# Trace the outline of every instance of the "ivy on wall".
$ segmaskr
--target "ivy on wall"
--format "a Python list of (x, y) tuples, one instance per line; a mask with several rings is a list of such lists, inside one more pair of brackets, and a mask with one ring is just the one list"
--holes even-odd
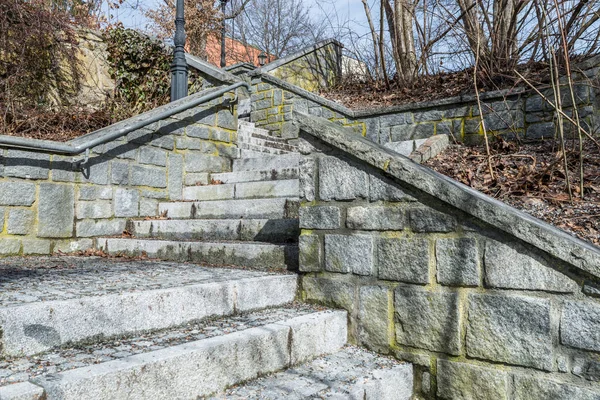
[[(172, 50), (156, 39), (151, 38), (134, 30), (118, 27), (105, 30), (105, 38), (108, 48), (111, 74), (116, 83), (114, 102), (112, 106), (112, 119), (119, 120), (153, 109), (158, 106), (166, 104), (170, 101), (170, 68), (172, 60)], [(190, 70), (189, 89), (190, 94), (200, 91), (202, 87), (202, 79)]]

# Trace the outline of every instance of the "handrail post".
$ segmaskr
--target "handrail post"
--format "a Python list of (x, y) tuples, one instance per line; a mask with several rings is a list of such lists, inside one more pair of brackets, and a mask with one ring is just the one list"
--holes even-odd
[(174, 45), (175, 45), (173, 62), (171, 66), (171, 102), (187, 96), (188, 94), (188, 69), (185, 57), (185, 50), (184, 48), (186, 39), (185, 30), (184, 5), (184, 0), (177, 0), (176, 7), (176, 16), (175, 25), (176, 29), (174, 39)]

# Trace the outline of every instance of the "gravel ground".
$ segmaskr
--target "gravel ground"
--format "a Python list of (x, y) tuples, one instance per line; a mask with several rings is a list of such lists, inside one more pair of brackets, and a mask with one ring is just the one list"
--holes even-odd
[(144, 260), (139, 261), (112, 259), (96, 257), (20, 257), (0, 259), (0, 307), (41, 301), (62, 300), (87, 296), (93, 296), (136, 291), (160, 289), (228, 280), (234, 280), (274, 274), (265, 272), (240, 269), (208, 267), (195, 264)]
[(266, 310), (189, 324), (182, 327), (125, 338), (114, 339), (90, 345), (59, 349), (45, 354), (35, 356), (9, 359), (0, 359), (0, 386), (26, 381), (40, 375), (50, 374), (123, 358), (136, 354), (145, 353), (169, 347), (264, 325), (324, 310), (320, 308), (298, 303), (294, 303), (286, 307)]

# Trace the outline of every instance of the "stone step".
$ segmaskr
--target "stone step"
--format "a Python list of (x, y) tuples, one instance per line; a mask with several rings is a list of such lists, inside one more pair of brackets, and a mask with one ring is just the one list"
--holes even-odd
[(255, 153), (261, 154), (272, 155), (282, 155), (291, 154), (293, 151), (276, 148), (259, 146), (246, 143), (240, 143), (239, 146), (242, 152), (240, 153), (242, 157), (244, 155), (243, 151), (251, 151)]
[(346, 311), (316, 311), (305, 306), (270, 310), (180, 327), (176, 329), (71, 348), (63, 348), (33, 359), (15, 359), (9, 367), (19, 374), (12, 381), (21, 382), (10, 386), (0, 378), (0, 399), (54, 400), (107, 399), (195, 399), (220, 392), (231, 386), (310, 361), (317, 357), (339, 351), (345, 345), (347, 336)]
[(196, 201), (224, 200), (235, 199), (263, 198), (274, 198), (283, 197), (287, 198), (299, 196), (299, 179), (293, 179), (291, 180), (259, 181), (257, 182), (243, 182), (232, 184), (211, 185), (201, 186), (192, 186), (184, 188), (183, 193), (183, 200)]
[(263, 272), (154, 261), (122, 261), (99, 258), (48, 257), (44, 258), (14, 258), (2, 260), (0, 264), (0, 307), (1, 357), (38, 354), (68, 343), (86, 342), (101, 337), (115, 337), (135, 333), (169, 328), (210, 317), (226, 316), (243, 311), (283, 305), (294, 300), (297, 289), (296, 275), (268, 274)]
[(156, 220), (130, 221), (128, 229), (135, 238), (154, 238), (176, 240), (205, 240), (251, 241), (277, 243), (286, 243), (297, 242), (300, 232), (298, 219), (248, 219), (214, 220), (208, 220)]
[(288, 152), (293, 152), (297, 150), (297, 148), (293, 146), (288, 145), (285, 141), (280, 141), (272, 140), (268, 137), (263, 136), (259, 137), (252, 135), (251, 137), (245, 138), (242, 142), (242, 144), (246, 144), (259, 147), (273, 148), (274, 149), (284, 150)]
[(281, 180), (298, 179), (298, 168), (283, 168), (279, 169), (275, 169), (258, 171), (246, 171), (222, 173), (211, 174), (211, 179), (215, 181), (219, 181), (225, 184), (229, 183), (250, 182), (262, 181)]
[[(300, 154), (287, 154), (285, 155), (265, 155), (257, 157), (243, 158), (237, 159), (233, 161), (233, 166), (232, 171), (235, 172), (239, 171), (262, 170), (285, 168), (298, 167), (300, 158)], [(246, 156), (242, 150), (242, 157)]]
[(186, 241), (143, 239), (121, 238), (98, 239), (97, 248), (111, 255), (134, 257), (142, 256), (156, 259), (185, 262), (196, 262), (214, 265), (226, 265), (255, 268), (262, 270), (297, 270), (298, 264), (298, 246), (289, 244), (272, 244), (252, 242), (208, 242)]
[(413, 369), (411, 364), (401, 363), (389, 358), (383, 357), (360, 348), (348, 346), (339, 352), (329, 355), (320, 357), (313, 361), (270, 376), (261, 378), (236, 387), (231, 388), (221, 394), (211, 397), (211, 400), (268, 400), (291, 399), (358, 399), (381, 400), (410, 400), (413, 395)]
[(165, 213), (168, 218), (177, 219), (275, 219), (298, 218), (299, 199), (274, 198), (272, 199), (234, 200), (204, 201), (198, 202), (172, 202), (159, 204), (159, 211), (161, 215)]

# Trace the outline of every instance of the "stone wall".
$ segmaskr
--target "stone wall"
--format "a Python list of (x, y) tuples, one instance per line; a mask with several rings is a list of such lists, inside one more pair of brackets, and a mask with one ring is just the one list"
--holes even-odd
[(559, 230), (472, 190), (355, 135), (350, 135), (332, 123), (306, 115), (294, 114), (300, 127), (300, 150), (304, 155), (301, 162), (300, 257), (303, 300), (349, 311), (350, 334), (354, 343), (414, 363), (416, 389), (425, 399), (600, 399), (600, 252), (598, 248), (574, 238)]
[[(448, 134), (465, 143), (480, 143), (483, 139), (483, 129), (475, 96), (469, 95), (433, 101), (379, 109), (351, 110), (267, 73), (261, 73), (252, 77), (254, 88), (252, 119), (256, 124), (284, 137), (294, 137), (298, 133), (292, 128), (291, 111), (297, 111), (324, 118), (348, 126), (373, 141), (381, 144), (427, 138), (437, 134)], [(491, 135), (537, 139), (553, 137), (555, 133), (554, 114), (549, 104), (538, 95), (527, 91), (514, 89), (481, 94), (482, 108), (487, 131)], [(594, 132), (600, 127), (600, 98), (597, 87), (600, 73), (596, 62), (589, 64), (584, 72), (574, 75), (580, 81), (575, 87), (575, 99), (583, 126)], [(562, 90), (563, 108), (568, 115), (572, 114), (572, 101), (566, 85)], [(553, 102), (552, 89), (544, 89), (543, 94)], [(564, 123), (568, 134), (574, 131), (572, 124)]]
[[(82, 168), (77, 167), (71, 157), (11, 149), (0, 149), (0, 256), (15, 255), (49, 254), (58, 251), (69, 252), (91, 248), (95, 237), (121, 235), (126, 229), (126, 223), (129, 218), (158, 216), (158, 201), (181, 200), (183, 187), (208, 183), (210, 172), (230, 172), (232, 159), (238, 157), (237, 138), (237, 106), (229, 101), (233, 94), (229, 94), (133, 132), (122, 138), (92, 149), (89, 160)], [(77, 139), (73, 143), (125, 127), (132, 122), (148, 118), (176, 105), (192, 101), (210, 91), (205, 91)]]

